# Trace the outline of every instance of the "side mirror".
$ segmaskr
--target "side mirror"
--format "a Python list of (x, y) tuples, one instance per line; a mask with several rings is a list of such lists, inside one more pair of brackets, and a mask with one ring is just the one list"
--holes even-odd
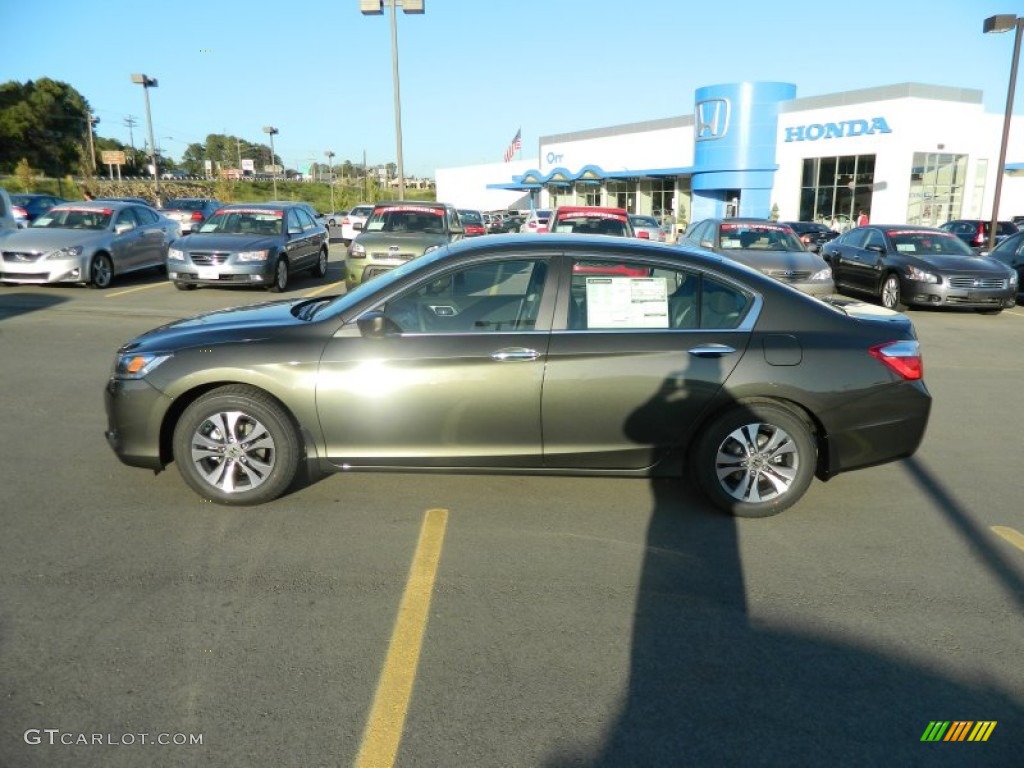
[(886, 251), (884, 246), (875, 244), (870, 245), (866, 246), (866, 250), (874, 252), (880, 255), (885, 255)]
[(115, 227), (115, 234), (120, 235), (130, 231), (134, 229), (134, 225), (128, 222), (123, 223), (118, 223)]
[(364, 338), (375, 339), (383, 338), (397, 333), (401, 333), (401, 329), (380, 310), (373, 310), (362, 315), (357, 321), (357, 325), (361, 334)]
[(713, 242), (709, 240), (701, 240), (700, 242), (700, 246), (706, 248), (713, 248)]
[(303, 234), (303, 229), (300, 227), (288, 227), (288, 235), (299, 235)]
[(364, 227), (363, 223), (361, 222), (357, 222), (353, 223), (353, 229), (356, 231), (362, 231)]

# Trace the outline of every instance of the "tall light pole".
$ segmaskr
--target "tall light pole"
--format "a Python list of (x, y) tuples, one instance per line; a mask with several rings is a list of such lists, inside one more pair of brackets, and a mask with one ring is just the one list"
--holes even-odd
[(983, 21), (983, 33), (1000, 33), (1015, 29), (1015, 41), (1007, 96), (994, 195), (988, 246), (990, 250), (995, 247), (998, 222), (998, 217), (1011, 121), (1022, 37), (1024, 30), (1024, 17), (1018, 17), (1012, 14), (990, 16)]
[(275, 199), (277, 199), (276, 176), (276, 159), (274, 147), (274, 135), (278, 134), (279, 130), (275, 127), (271, 126), (264, 126), (262, 130), (269, 135), (270, 139), (271, 157), (271, 167), (273, 190), (273, 195)]
[(151, 78), (144, 74), (131, 74), (131, 82), (142, 85), (144, 90), (147, 124), (149, 140), (149, 147), (150, 161), (153, 168), (155, 184), (155, 195), (159, 206), (162, 202), (160, 196), (159, 170), (157, 162), (156, 152), (150, 106), (150, 101), (148, 93), (149, 88), (158, 87), (158, 82), (156, 78)]
[(397, 13), (396, 6), (400, 4), (404, 13), (424, 14), (424, 0), (359, 0), (361, 13), (365, 15), (379, 15), (383, 13), (383, 7), (387, 4), (391, 9), (392, 61), (394, 92), (394, 106), (396, 130), (398, 190), (399, 199), (405, 199), (405, 180), (402, 143), (400, 95), (397, 32)]
[(330, 150), (326, 150), (324, 153), (328, 160), (328, 166), (331, 201), (331, 213), (333, 214), (335, 211), (334, 184), (333, 159), (335, 153)]

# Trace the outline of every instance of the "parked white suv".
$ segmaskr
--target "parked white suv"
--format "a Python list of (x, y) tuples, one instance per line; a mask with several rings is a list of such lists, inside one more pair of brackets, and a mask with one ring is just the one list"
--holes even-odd
[(348, 213), (341, 221), (341, 237), (343, 244), (347, 247), (359, 234), (365, 224), (367, 219), (374, 209), (374, 204), (359, 204), (351, 209)]

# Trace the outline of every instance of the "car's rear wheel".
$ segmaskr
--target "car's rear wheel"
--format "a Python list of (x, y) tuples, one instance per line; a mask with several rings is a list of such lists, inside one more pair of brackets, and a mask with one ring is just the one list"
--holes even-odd
[(883, 279), (879, 296), (882, 305), (887, 308), (896, 311), (901, 311), (907, 308), (902, 301), (901, 287), (898, 275), (890, 272)]
[(326, 247), (319, 252), (317, 263), (310, 271), (313, 276), (318, 278), (322, 278), (326, 276), (328, 268), (328, 251)]
[(289, 266), (286, 258), (280, 257), (276, 263), (273, 281), (269, 287), (270, 291), (279, 293), (285, 291), (287, 287), (289, 279)]
[(89, 267), (89, 283), (93, 288), (102, 289), (109, 287), (112, 282), (113, 276), (113, 264), (111, 259), (107, 254), (101, 253), (93, 257)]
[(186, 283), (178, 281), (174, 281), (174, 285), (177, 290), (185, 291), (194, 290), (197, 286), (194, 284)]
[(697, 441), (691, 464), (693, 478), (715, 506), (738, 517), (758, 518), (774, 515), (790, 507), (802, 497), (813, 479), (816, 460), (816, 446), (810, 427), (792, 412), (781, 406), (767, 403), (737, 404), (711, 422)]
[(202, 497), (225, 505), (254, 505), (270, 501), (285, 492), (296, 476), (301, 448), (298, 432), (286, 411), (272, 397), (261, 391), (244, 385), (229, 385), (213, 390), (197, 399), (185, 409), (175, 427), (173, 439), (173, 455), (183, 479)]

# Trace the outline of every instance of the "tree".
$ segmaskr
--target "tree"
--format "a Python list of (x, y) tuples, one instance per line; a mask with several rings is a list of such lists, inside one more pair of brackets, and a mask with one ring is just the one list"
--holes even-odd
[(48, 176), (62, 176), (69, 172), (92, 171), (88, 158), (88, 121), (91, 117), (91, 110), (85, 98), (68, 84), (46, 78), (41, 79), (22, 83), (9, 81), (0, 85), (0, 173), (11, 173), (22, 159)]

